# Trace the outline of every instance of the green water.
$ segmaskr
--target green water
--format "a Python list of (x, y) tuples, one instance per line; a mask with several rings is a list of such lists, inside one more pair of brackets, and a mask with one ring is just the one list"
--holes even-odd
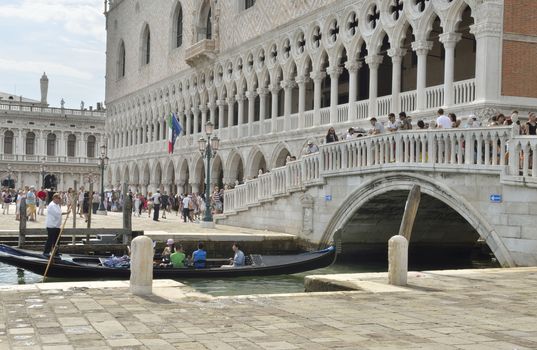
[[(298, 274), (260, 277), (242, 277), (226, 279), (182, 279), (177, 281), (184, 283), (202, 293), (209, 294), (213, 296), (234, 295), (265, 294), (294, 293), (304, 292), (304, 277), (309, 275), (322, 274), (376, 272), (388, 271), (386, 261), (378, 262), (364, 262), (346, 261), (342, 263), (337, 263), (331, 266)], [(430, 261), (410, 263), (409, 269), (416, 271), (445, 269), (478, 268), (498, 267), (497, 263), (483, 257), (460, 261)], [(29, 284), (41, 282), (43, 277), (5, 264), (0, 263), (0, 285)], [(64, 282), (68, 280), (49, 278), (48, 282)]]

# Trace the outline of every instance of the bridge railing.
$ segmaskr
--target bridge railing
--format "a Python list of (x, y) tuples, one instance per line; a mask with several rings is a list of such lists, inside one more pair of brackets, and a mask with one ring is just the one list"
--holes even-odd
[(225, 193), (225, 212), (240, 210), (263, 201), (311, 186), (321, 184), (325, 176), (337, 175), (342, 172), (366, 170), (375, 166), (385, 167), (406, 165), (418, 166), (422, 169), (437, 169), (442, 166), (470, 171), (501, 171), (508, 164), (511, 174), (537, 177), (537, 172), (532, 172), (537, 166), (537, 157), (531, 156), (537, 152), (537, 139), (533, 137), (512, 137), (513, 128), (505, 127), (458, 129), (410, 130), (364, 137), (321, 145), (318, 153), (306, 155), (296, 161), (288, 162), (286, 166), (273, 169), (268, 173), (260, 175), (257, 179), (250, 180)]
[(519, 176), (530, 177), (537, 180), (537, 138), (534, 136), (515, 136), (509, 142), (509, 174), (513, 176)]

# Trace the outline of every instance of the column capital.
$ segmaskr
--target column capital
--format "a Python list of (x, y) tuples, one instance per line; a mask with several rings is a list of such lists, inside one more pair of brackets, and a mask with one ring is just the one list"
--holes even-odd
[(199, 111), (203, 112), (201, 113), (206, 113), (208, 109), (208, 107), (206, 105), (202, 104), (200, 105), (199, 106)]
[(306, 83), (309, 79), (307, 76), (301, 75), (302, 76), (297, 76), (295, 79), (296, 84), (302, 85)]
[(270, 84), (269, 86), (269, 90), (270, 90), (272, 94), (278, 94), (278, 93), (281, 88), (279, 84)]
[(235, 100), (235, 98), (233, 97), (228, 97), (225, 99), (228, 105), (229, 103), (230, 105), (234, 104)]
[(354, 74), (362, 67), (363, 63), (360, 61), (347, 61), (345, 64), (345, 68), (347, 69), (349, 73)]
[(462, 38), (462, 34), (460, 33), (450, 32), (452, 33), (443, 33), (439, 35), (439, 41), (443, 44), (445, 48), (454, 48), (456, 45), (460, 40)]
[(399, 58), (401, 58), (400, 59), (406, 55), (407, 51), (406, 49), (398, 48), (392, 48), (387, 51), (388, 55), (392, 58), (392, 60)]
[(260, 97), (263, 96), (267, 95), (269, 93), (269, 89), (264, 87), (256, 89), (257, 93)]
[(433, 46), (433, 42), (424, 40), (419, 40), (417, 41), (411, 43), (412, 50), (416, 52), (417, 55), (427, 55), (430, 50), (431, 50)]
[(235, 94), (235, 99), (237, 102), (241, 102), (245, 100), (246, 98), (244, 94), (237, 94), (236, 96)]
[(226, 99), (219, 99), (217, 100), (216, 101), (216, 105), (219, 106), (225, 106), (227, 103)]
[(295, 82), (293, 80), (287, 79), (286, 80), (282, 80), (280, 83), (280, 86), (284, 89), (292, 88), (293, 87)]
[(331, 79), (334, 79), (339, 77), (343, 71), (343, 69), (337, 66), (328, 66), (326, 70), (327, 74), (330, 75)]
[(191, 107), (191, 109), (192, 113), (197, 115), (198, 114), (200, 110), (199, 107), (195, 106)]
[(246, 91), (245, 95), (248, 100), (253, 99), (257, 96), (257, 93), (254, 91)]
[(368, 65), (370, 68), (377, 69), (382, 62), (383, 60), (383, 56), (378, 55), (374, 54), (375, 55), (369, 55), (365, 57), (365, 61)]
[(326, 77), (326, 73), (321, 71), (316, 71), (318, 72), (311, 72), (310, 74), (310, 78), (315, 82), (320, 82)]
[(470, 33), (475, 35), (475, 39), (477, 39), (488, 36), (496, 37), (500, 37), (502, 33), (502, 24), (494, 22), (480, 22), (482, 23), (477, 23), (470, 26)]
[(207, 107), (211, 110), (215, 109), (217, 106), (216, 100), (215, 102), (209, 102), (207, 105)]

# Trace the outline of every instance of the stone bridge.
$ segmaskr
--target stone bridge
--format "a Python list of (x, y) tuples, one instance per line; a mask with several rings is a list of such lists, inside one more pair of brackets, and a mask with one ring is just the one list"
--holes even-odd
[(537, 170), (537, 157), (532, 156), (537, 152), (537, 138), (533, 136), (518, 136), (512, 127), (418, 130), (396, 132), (321, 145), (318, 153), (308, 155), (246, 182), (224, 193), (224, 214), (215, 217), (218, 223), (293, 233), (312, 245), (326, 245), (337, 230), (341, 229), (344, 245), (365, 253), (375, 247), (386, 249), (387, 240), (398, 231), (408, 191), (415, 183), (421, 186), (422, 198), (410, 244), (410, 248), (435, 244), (448, 254), (452, 249), (473, 246), (480, 239), (486, 242), (502, 266), (520, 266), (537, 265)]

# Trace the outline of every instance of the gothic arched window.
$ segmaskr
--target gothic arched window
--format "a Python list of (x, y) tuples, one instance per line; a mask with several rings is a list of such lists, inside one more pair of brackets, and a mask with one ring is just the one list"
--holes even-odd
[(74, 134), (70, 134), (68, 137), (67, 146), (67, 156), (70, 157), (75, 157), (76, 147), (76, 137)]
[(14, 152), (13, 142), (14, 140), (14, 135), (12, 131), (9, 130), (4, 133), (4, 154), (13, 154)]
[(147, 24), (144, 29), (143, 35), (142, 54), (142, 64), (145, 65), (150, 63), (150, 55), (151, 57), (150, 49), (151, 45), (150, 44), (151, 41), (150, 34), (149, 26)]
[(118, 63), (118, 78), (121, 78), (125, 76), (126, 70), (126, 54), (125, 45), (123, 41), (121, 41), (120, 44), (119, 48)]
[(212, 21), (211, 14), (211, 10), (210, 8), (207, 15), (206, 24), (206, 39), (212, 39)]
[(26, 155), (34, 155), (35, 153), (35, 134), (32, 132), (28, 132), (26, 136)]
[(175, 47), (178, 48), (182, 46), (183, 40), (183, 13), (182, 8), (180, 3), (178, 3), (176, 12), (176, 16), (175, 27), (176, 25), (175, 32), (175, 39), (176, 37)]

